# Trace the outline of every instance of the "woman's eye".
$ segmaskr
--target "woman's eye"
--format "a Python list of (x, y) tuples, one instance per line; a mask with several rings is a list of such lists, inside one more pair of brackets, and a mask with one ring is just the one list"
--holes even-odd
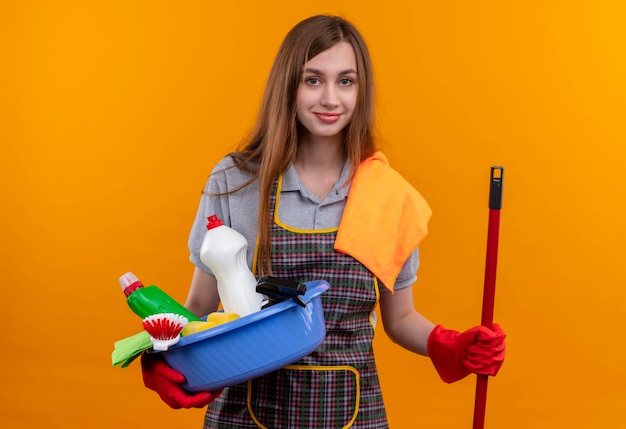
[(311, 85), (318, 85), (320, 84), (320, 80), (318, 78), (312, 77), (306, 79), (306, 83), (310, 84)]
[(343, 86), (348, 86), (352, 84), (354, 84), (353, 83), (352, 79), (346, 78), (344, 78), (339, 80), (339, 84)]

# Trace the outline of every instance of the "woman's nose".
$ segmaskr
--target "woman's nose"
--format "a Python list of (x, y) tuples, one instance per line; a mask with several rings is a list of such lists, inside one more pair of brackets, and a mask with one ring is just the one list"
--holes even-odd
[(320, 102), (324, 107), (331, 109), (335, 108), (339, 105), (338, 94), (336, 88), (332, 85), (325, 85)]

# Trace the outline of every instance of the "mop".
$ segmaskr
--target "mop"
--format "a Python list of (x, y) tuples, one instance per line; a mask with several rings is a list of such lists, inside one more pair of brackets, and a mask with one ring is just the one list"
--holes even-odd
[[(500, 213), (502, 206), (502, 192), (504, 168), (499, 166), (491, 166), (489, 202), (489, 216), (485, 272), (482, 311), (482, 317), (481, 324), (491, 329), (493, 328), (493, 320), (495, 297), (495, 286), (499, 235)], [(479, 374), (477, 377), (474, 412), (473, 429), (483, 429), (484, 425), (488, 382), (488, 376)]]

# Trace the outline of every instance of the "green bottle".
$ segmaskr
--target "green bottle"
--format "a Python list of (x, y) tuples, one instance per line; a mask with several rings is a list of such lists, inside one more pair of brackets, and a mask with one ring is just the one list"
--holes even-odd
[(154, 314), (165, 313), (174, 313), (185, 317), (190, 321), (200, 321), (201, 319), (192, 313), (156, 286), (153, 285), (145, 287), (132, 272), (128, 272), (119, 278), (120, 285), (127, 299), (127, 303), (133, 312), (143, 319)]

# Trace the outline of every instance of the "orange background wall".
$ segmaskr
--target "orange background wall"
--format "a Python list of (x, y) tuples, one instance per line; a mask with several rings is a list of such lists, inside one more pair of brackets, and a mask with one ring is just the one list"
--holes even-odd
[[(185, 245), (202, 186), (213, 164), (241, 138), (251, 123), (271, 61), (284, 34), (299, 20), (315, 13), (339, 13), (356, 22), (370, 44), (378, 81), (379, 131), (392, 164), (421, 191), (435, 209), (430, 234), (422, 246), (422, 265), (415, 291), (416, 306), (432, 320), (460, 330), (479, 323), (486, 241), (489, 166), (506, 166), (495, 316), (508, 333), (508, 358), (499, 376), (488, 384), (487, 428), (625, 427), (626, 384), (624, 326), (626, 294), (624, 281), (626, 120), (626, 9), (622, 1), (432, 2), (373, 2), (366, 7), (362, 0), (325, 2), (99, 1), (4, 1), (0, 7), (0, 140), (0, 269), (2, 330), (0, 428), (201, 427), (203, 411), (170, 410), (142, 385), (138, 364), (125, 369), (111, 367), (110, 355), (114, 341), (140, 330), (139, 320), (126, 306), (116, 278), (128, 270), (184, 301), (192, 270)], [(472, 377), (451, 386), (440, 382), (429, 362), (389, 343), (381, 329), (375, 343), (392, 428), (458, 428), (471, 426), (474, 386)]]

